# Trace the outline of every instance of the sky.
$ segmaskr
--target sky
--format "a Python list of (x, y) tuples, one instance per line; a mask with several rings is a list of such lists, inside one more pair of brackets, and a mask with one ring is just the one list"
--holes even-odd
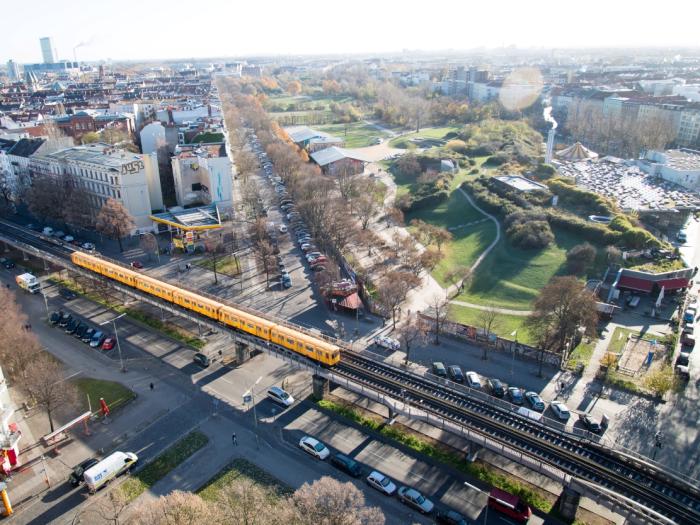
[(675, 0), (671, 2), (644, 0), (456, 0), (351, 0), (347, 1), (237, 0), (33, 0), (29, 2), (12, 1), (12, 9), (3, 9), (4, 21), (0, 26), (0, 61), (11, 59), (23, 63), (41, 62), (39, 37), (50, 36), (59, 58), (72, 60), (74, 47), (78, 60), (136, 60), (258, 55), (380, 53), (410, 50), (460, 50), (512, 46), (534, 48), (700, 46), (697, 24), (700, 16), (700, 0)]

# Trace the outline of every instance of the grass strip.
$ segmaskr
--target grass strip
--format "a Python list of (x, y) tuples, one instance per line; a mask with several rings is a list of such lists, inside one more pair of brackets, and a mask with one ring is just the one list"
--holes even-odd
[[(124, 406), (137, 397), (136, 394), (131, 390), (120, 383), (111, 381), (91, 378), (78, 378), (73, 381), (84, 396), (84, 405), (86, 409), (90, 407), (93, 412), (100, 410), (99, 399), (103, 398), (110, 409), (110, 413)], [(86, 399), (89, 398), (89, 406)]]
[(198, 450), (208, 443), (209, 439), (206, 435), (196, 429), (163, 452), (151, 462), (119, 486), (120, 490), (127, 501), (132, 501), (164, 477)]
[(237, 458), (224, 467), (213, 477), (205, 484), (196, 491), (204, 500), (211, 501), (215, 501), (219, 493), (223, 488), (232, 484), (238, 481), (247, 480), (265, 489), (270, 495), (274, 499), (290, 495), (294, 492), (291, 488), (267, 472), (248, 460), (241, 458)]
[(446, 447), (439, 447), (427, 441), (405, 431), (395, 426), (386, 426), (374, 419), (365, 417), (346, 405), (325, 399), (317, 402), (320, 407), (350, 419), (358, 424), (379, 432), (382, 436), (396, 441), (409, 448), (476, 478), (484, 482), (518, 496), (532, 506), (546, 513), (551, 511), (552, 505), (548, 500), (527, 486), (511, 478), (504, 476), (481, 464), (470, 463), (465, 460), (464, 455)]

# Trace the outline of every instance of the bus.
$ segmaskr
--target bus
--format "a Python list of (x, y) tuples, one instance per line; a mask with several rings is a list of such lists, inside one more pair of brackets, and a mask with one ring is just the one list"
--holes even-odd
[(490, 492), (488, 500), (488, 506), (493, 509), (502, 513), (520, 522), (524, 523), (528, 521), (532, 513), (530, 507), (518, 497), (494, 487)]

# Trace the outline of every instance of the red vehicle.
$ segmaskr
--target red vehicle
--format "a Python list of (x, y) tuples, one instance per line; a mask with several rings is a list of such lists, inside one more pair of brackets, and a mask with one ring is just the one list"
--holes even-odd
[(524, 523), (528, 521), (532, 513), (530, 507), (518, 497), (494, 487), (489, 494), (488, 503), (489, 507), (506, 515), (516, 520)]
[(111, 337), (107, 337), (104, 341), (102, 345), (102, 350), (106, 351), (109, 350), (113, 349), (115, 345), (115, 339)]

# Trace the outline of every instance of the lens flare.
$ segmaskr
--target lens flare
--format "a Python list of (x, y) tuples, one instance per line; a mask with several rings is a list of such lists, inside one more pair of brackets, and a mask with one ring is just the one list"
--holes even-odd
[(509, 74), (504, 81), (499, 97), (501, 103), (506, 109), (513, 110), (521, 110), (530, 106), (538, 99), (543, 87), (543, 79), (539, 70), (535, 68), (521, 68), (515, 70)]

